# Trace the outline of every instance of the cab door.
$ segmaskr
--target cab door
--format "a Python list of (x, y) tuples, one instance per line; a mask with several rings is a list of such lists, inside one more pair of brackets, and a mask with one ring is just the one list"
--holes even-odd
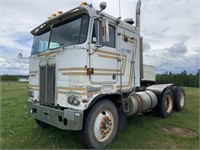
[[(95, 19), (93, 21), (92, 34), (91, 39), (90, 58), (90, 68), (93, 68), (94, 72), (91, 76), (91, 82), (94, 83), (98, 83), (103, 84), (101, 83), (108, 84), (112, 84), (117, 82), (120, 71), (118, 67), (118, 62), (120, 58), (120, 56), (117, 52), (117, 42), (116, 44), (117, 30), (116, 26), (113, 21), (108, 20), (107, 19), (108, 23), (107, 25), (108, 29), (104, 28), (106, 27), (101, 25), (104, 24), (103, 20)], [(108, 42), (105, 42), (105, 34), (109, 34), (109, 38)], [(105, 33), (106, 30), (109, 32)]]

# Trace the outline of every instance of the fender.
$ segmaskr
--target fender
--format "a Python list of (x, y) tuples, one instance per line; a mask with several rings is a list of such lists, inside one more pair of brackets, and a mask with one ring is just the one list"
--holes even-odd
[(122, 98), (120, 93), (114, 93), (110, 94), (101, 94), (95, 97), (89, 105), (87, 109), (86, 110), (90, 109), (96, 102), (104, 98), (111, 100), (114, 104), (119, 103), (123, 104), (122, 103)]

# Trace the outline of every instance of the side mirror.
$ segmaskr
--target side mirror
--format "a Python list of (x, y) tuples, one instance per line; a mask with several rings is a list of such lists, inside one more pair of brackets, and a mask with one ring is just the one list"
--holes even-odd
[(100, 5), (100, 10), (102, 11), (106, 8), (107, 4), (106, 2), (101, 2)]
[(23, 57), (23, 51), (21, 49), (21, 51), (17, 56), (18, 59), (30, 59), (27, 57)]
[(109, 42), (109, 24), (107, 19), (103, 19), (102, 22), (102, 33), (103, 43)]
[(23, 56), (21, 52), (16, 56), (20, 59), (21, 57), (22, 59), (22, 55)]
[(97, 15), (98, 14), (106, 8), (107, 4), (106, 2), (101, 2), (100, 5), (100, 10), (97, 11)]

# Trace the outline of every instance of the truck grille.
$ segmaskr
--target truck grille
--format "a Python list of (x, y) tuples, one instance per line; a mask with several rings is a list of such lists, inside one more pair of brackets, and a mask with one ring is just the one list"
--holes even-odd
[(55, 66), (43, 66), (41, 67), (40, 68), (40, 103), (43, 104), (54, 104), (55, 102)]

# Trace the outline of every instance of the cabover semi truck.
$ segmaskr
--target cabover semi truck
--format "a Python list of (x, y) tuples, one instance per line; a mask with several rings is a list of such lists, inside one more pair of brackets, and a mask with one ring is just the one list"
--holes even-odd
[(127, 116), (134, 116), (153, 110), (160, 116), (165, 118), (170, 116), (171, 112), (175, 109), (179, 111), (183, 109), (185, 104), (185, 94), (182, 87), (176, 87), (170, 84), (155, 85), (155, 73), (152, 78), (152, 69), (147, 67), (147, 77), (144, 77), (143, 56), (143, 39), (140, 34), (140, 11), (141, 1), (139, 0), (136, 6), (135, 26), (133, 19), (129, 18), (124, 20), (116, 18), (102, 11), (106, 8), (106, 3), (102, 2), (98, 11), (90, 4), (84, 2), (79, 6), (64, 13), (60, 11), (56, 14), (54, 14), (46, 21), (31, 31), (34, 38), (31, 54), (29, 58), (29, 97), (28, 102), (30, 115), (33, 117), (38, 125), (44, 128), (51, 126), (64, 130), (69, 130), (80, 131), (80, 138), (88, 148), (103, 148), (114, 140), (118, 130), (122, 130), (126, 128)]

